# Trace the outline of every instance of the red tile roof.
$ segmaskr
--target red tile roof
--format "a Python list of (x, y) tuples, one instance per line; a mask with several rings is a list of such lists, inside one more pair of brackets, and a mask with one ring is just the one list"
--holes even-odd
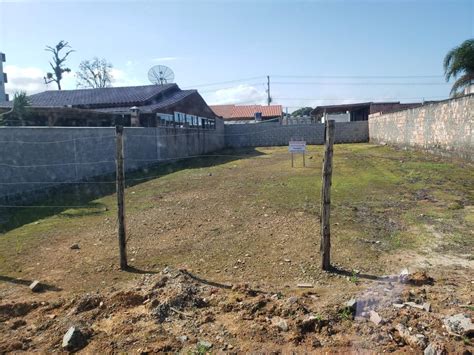
[(260, 111), (262, 114), (262, 118), (268, 118), (281, 116), (282, 112), (282, 105), (272, 105), (268, 106), (258, 105), (212, 105), (211, 108), (217, 115), (223, 117), (224, 120), (237, 120), (254, 119), (255, 113)]

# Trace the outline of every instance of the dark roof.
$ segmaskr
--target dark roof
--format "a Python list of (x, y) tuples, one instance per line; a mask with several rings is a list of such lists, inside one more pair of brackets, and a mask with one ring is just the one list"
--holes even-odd
[[(197, 92), (197, 90), (182, 90), (174, 92), (160, 101), (160, 102), (148, 105), (138, 106), (139, 112), (148, 113), (153, 113), (158, 111), (156, 110), (164, 109), (179, 102), (179, 101), (192, 94)], [(125, 106), (123, 107), (118, 107), (104, 108), (96, 109), (95, 111), (111, 113), (130, 113), (130, 106)]]
[[(176, 84), (166, 84), (164, 85), (152, 85), (140, 86), (118, 87), (91, 89), (64, 90), (58, 91), (47, 91), (29, 96), (31, 106), (38, 107), (52, 107), (79, 106), (123, 105), (128, 105), (144, 103), (157, 95), (166, 91), (172, 88), (180, 90)], [(0, 106), (11, 107), (10, 104), (3, 105), (3, 102)]]
[(315, 115), (319, 112), (323, 112), (325, 111), (329, 113), (336, 112), (343, 112), (366, 107), (366, 108), (370, 108), (371, 103), (373, 102), (365, 102), (363, 103), (344, 104), (336, 105), (332, 105), (318, 106), (313, 109), (310, 114)]

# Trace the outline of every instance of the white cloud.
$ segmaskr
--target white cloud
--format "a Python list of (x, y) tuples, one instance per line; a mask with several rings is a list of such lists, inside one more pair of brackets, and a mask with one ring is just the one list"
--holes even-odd
[(181, 59), (181, 57), (173, 56), (169, 56), (167, 57), (161, 57), (153, 58), (152, 61), (158, 63), (162, 62), (166, 62), (175, 61)]
[(10, 94), (11, 98), (15, 92), (20, 91), (25, 91), (29, 94), (40, 92), (46, 90), (46, 86), (43, 78), (45, 73), (42, 69), (34, 67), (21, 67), (13, 65), (6, 65), (4, 68), (4, 72), (7, 73), (8, 82), (6, 84), (6, 91)]
[(124, 86), (131, 86), (142, 85), (142, 83), (137, 79), (133, 77), (129, 77), (127, 73), (124, 71), (120, 69), (114, 68), (112, 68), (111, 73), (113, 78), (112, 82), (112, 86), (117, 86), (115, 87)]
[[(35, 67), (21, 67), (14, 65), (6, 65), (3, 72), (7, 73), (8, 81), (6, 84), (6, 92), (12, 97), (15, 92), (20, 91), (25, 91), (29, 95), (48, 90), (56, 90), (57, 86), (56, 83), (45, 84), (44, 81), (45, 72), (43, 69)], [(113, 81), (112, 86), (128, 86), (141, 85), (142, 83), (134, 77), (130, 77), (126, 72), (120, 69), (114, 68), (112, 70)], [(63, 73), (63, 78), (61, 82), (62, 89), (68, 90), (77, 88), (76, 76), (74, 72)]]
[(217, 90), (214, 94), (209, 101), (213, 104), (261, 104), (265, 103), (266, 98), (266, 94), (264, 90), (259, 90), (253, 86), (246, 84), (242, 84), (237, 86), (229, 88)]

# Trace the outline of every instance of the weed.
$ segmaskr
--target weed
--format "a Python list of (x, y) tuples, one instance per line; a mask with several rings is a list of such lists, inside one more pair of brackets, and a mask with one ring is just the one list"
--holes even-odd
[(352, 310), (348, 307), (344, 308), (339, 311), (339, 316), (341, 320), (351, 320), (353, 316)]
[(352, 272), (351, 278), (350, 276), (349, 281), (355, 284), (358, 284), (360, 280), (359, 281), (359, 277), (358, 277), (356, 272), (355, 271), (354, 269)]

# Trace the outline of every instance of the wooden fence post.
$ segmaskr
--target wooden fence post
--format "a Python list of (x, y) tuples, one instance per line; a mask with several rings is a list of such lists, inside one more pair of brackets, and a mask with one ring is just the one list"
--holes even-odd
[(126, 240), (125, 217), (124, 193), (125, 183), (123, 155), (123, 126), (116, 126), (116, 187), (118, 211), (118, 235), (120, 259), (120, 268), (123, 270), (128, 267), (127, 261), (126, 250)]
[(325, 121), (325, 148), (322, 173), (321, 207), (321, 238), (320, 251), (322, 258), (322, 270), (330, 270), (331, 267), (330, 262), (330, 249), (331, 245), (330, 240), (330, 207), (331, 201), (330, 196), (330, 192), (332, 176), (332, 163), (335, 125), (333, 120)]

